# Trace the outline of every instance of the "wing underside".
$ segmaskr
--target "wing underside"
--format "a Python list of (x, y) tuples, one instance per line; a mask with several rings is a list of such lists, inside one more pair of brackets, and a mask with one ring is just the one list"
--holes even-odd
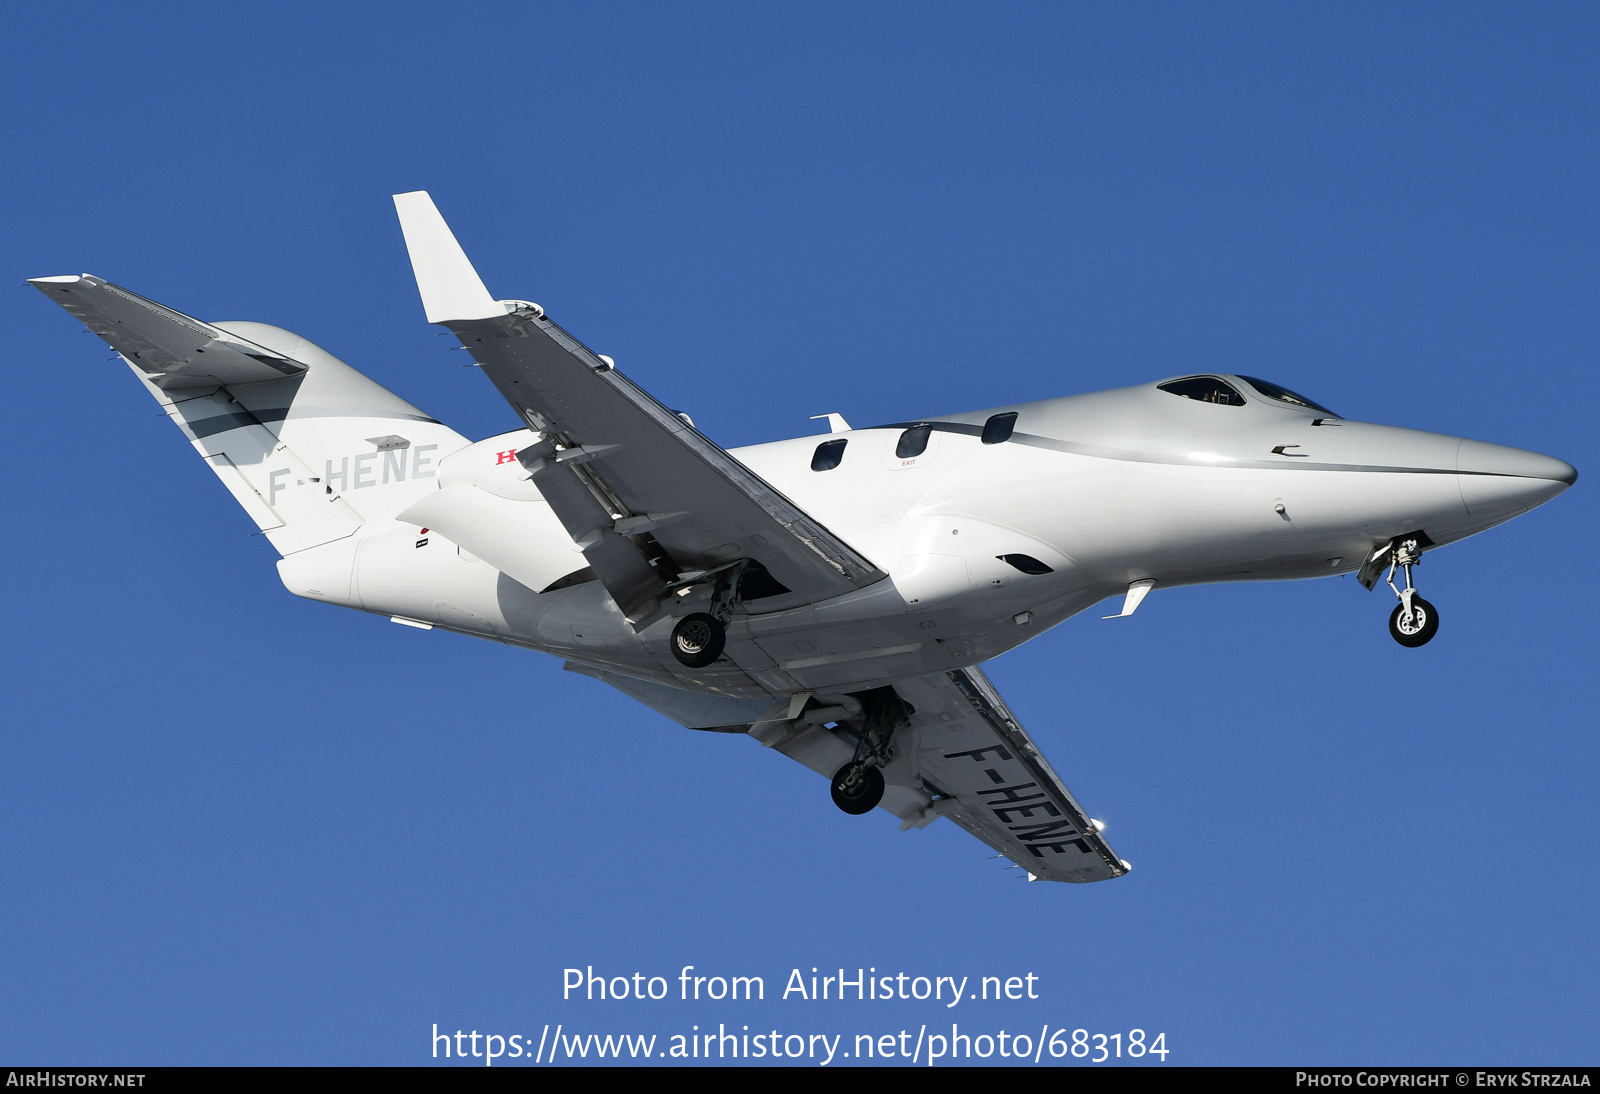
[(538, 305), (492, 299), (426, 192), (396, 195), (395, 199), (428, 319), (453, 331), (528, 427), (543, 438), (516, 455), (622, 612), (638, 626), (658, 616), (663, 599), (685, 583), (734, 564), (740, 598), (759, 602), (754, 611), (778, 611), (841, 595), (883, 579), (877, 567), (697, 430), (682, 416), (667, 409), (544, 315)]
[[(918, 828), (946, 816), (1034, 878), (1078, 883), (1112, 879), (1130, 870), (1115, 853), (979, 668), (970, 668), (893, 681), (893, 691), (911, 708), (905, 724), (895, 732), (894, 758), (882, 769), (887, 784), (881, 807), (902, 819), (902, 828)], [(856, 718), (827, 699), (812, 699), (794, 716), (755, 723), (748, 732), (764, 744), (829, 777), (853, 757), (860, 727)]]
[(1128, 873), (1128, 866), (1120, 860), (982, 672), (974, 667), (910, 681), (900, 689), (913, 704), (923, 699), (924, 725), (918, 737), (917, 776), (925, 788), (936, 794), (929, 808), (947, 817), (1036, 878), (1074, 882), (1102, 881)]
[[(537, 304), (492, 299), (426, 192), (395, 196), (427, 318), (453, 331), (539, 441), (514, 453), (613, 599), (637, 627), (658, 616), (661, 603), (676, 589), (731, 565), (758, 579), (742, 596), (758, 612), (783, 610), (840, 596), (885, 578), (875, 565), (695, 429), (687, 419), (663, 406), (551, 320)], [(1072, 882), (1102, 881), (1128, 872), (978, 668), (972, 668), (887, 682), (868, 691), (827, 698), (802, 694), (755, 717), (755, 703), (702, 711), (668, 689), (589, 672), (687, 725), (736, 731), (749, 718), (748, 732), (758, 741), (830, 777), (877, 738), (885, 710), (895, 719), (881, 805), (912, 829), (945, 815), (1035, 878)]]
[(769, 576), (760, 610), (780, 610), (841, 595), (883, 578), (877, 567), (748, 469), (593, 354), (546, 317), (523, 312), (492, 319), (447, 323), (526, 423), (547, 441), (521, 454), (537, 486), (627, 614), (657, 596), (681, 573), (710, 570), (735, 559), (755, 559)]

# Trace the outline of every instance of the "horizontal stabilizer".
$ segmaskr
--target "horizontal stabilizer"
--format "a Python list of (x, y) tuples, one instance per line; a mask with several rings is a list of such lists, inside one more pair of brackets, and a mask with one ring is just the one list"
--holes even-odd
[(183, 314), (96, 277), (87, 275), (34, 278), (29, 282), (77, 318), (164, 391), (277, 380), (307, 372), (307, 365), (212, 325)]
[(474, 320), (506, 315), (505, 307), (490, 296), (484, 284), (426, 191), (416, 191), (393, 196), (428, 323), (443, 323), (454, 320)]

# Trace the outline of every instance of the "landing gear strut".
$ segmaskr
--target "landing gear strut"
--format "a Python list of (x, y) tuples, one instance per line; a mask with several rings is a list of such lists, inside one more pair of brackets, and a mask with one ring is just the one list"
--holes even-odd
[(913, 709), (901, 699), (890, 685), (854, 695), (862, 709), (854, 757), (835, 773), (830, 788), (833, 801), (844, 812), (855, 815), (867, 814), (880, 803), (886, 784), (881, 769), (894, 758), (893, 735), (901, 726), (909, 725)]
[(686, 667), (703, 668), (712, 664), (722, 655), (726, 640), (726, 625), (737, 601), (739, 579), (749, 564), (749, 560), (739, 560), (709, 574), (696, 576), (693, 581), (715, 576), (709, 613), (693, 613), (680, 620), (674, 628), (669, 643), (674, 657)]
[[(1386, 580), (1400, 601), (1389, 619), (1390, 633), (1397, 642), (1406, 647), (1419, 647), (1427, 643), (1437, 632), (1439, 621), (1438, 613), (1433, 605), (1417, 594), (1412, 581), (1412, 567), (1420, 561), (1421, 550), (1416, 539), (1406, 539), (1394, 547)], [(1397, 566), (1404, 571), (1405, 589), (1398, 588), (1393, 579)]]

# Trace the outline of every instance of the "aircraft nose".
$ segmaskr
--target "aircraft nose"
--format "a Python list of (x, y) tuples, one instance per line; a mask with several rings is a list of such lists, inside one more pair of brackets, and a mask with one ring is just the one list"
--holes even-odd
[(1488, 523), (1496, 523), (1550, 500), (1576, 481), (1578, 472), (1565, 461), (1531, 451), (1463, 439), (1459, 447), (1457, 458), (1458, 481), (1466, 508), (1472, 516)]
[(1575, 483), (1578, 475), (1577, 470), (1565, 461), (1535, 452), (1504, 446), (1469, 440), (1463, 440), (1458, 450), (1457, 463), (1458, 472), (1549, 480), (1569, 486)]

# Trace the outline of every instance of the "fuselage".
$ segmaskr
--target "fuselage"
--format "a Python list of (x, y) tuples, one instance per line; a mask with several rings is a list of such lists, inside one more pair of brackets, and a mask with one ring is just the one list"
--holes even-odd
[(1357, 573), (1371, 589), (1384, 562), (1405, 582), (1388, 627), (1401, 646), (1421, 646), (1438, 631), (1438, 611), (1416, 592), (1410, 570), (1424, 552), (1500, 523), (1564, 491), (1577, 473), (1559, 459), (1460, 438), (1349, 421), (1279, 385), (1245, 376), (1196, 375), (1111, 391), (853, 431), (829, 414), (835, 432), (725, 452), (561, 329), (535, 303), (491, 299), (425, 192), (395, 197), (428, 318), (450, 328), (528, 428), (474, 443), (292, 331), (257, 323), (203, 323), (88, 274), (36, 278), (32, 282), (114, 348), (278, 553), (284, 586), (307, 598), (547, 652), (689, 728), (746, 734), (830, 779), (830, 797), (848, 814), (883, 808), (914, 828), (946, 815), (1034, 877), (1081, 882), (1121, 877), (1127, 870), (977, 666), (1109, 596), (1124, 592), (1123, 617), (1154, 587)]
[[(1154, 580), (1159, 588), (1208, 582), (1307, 578), (1356, 571), (1377, 545), (1419, 529), (1438, 547), (1491, 527), (1550, 499), (1576, 480), (1569, 464), (1535, 453), (1445, 435), (1344, 420), (1320, 408), (1268, 397), (1239, 377), (1222, 377), (1233, 401), (1202, 401), (1153, 384), (736, 449), (733, 455), (889, 573), (889, 580), (831, 601), (774, 611), (747, 600), (729, 624), (726, 658), (709, 669), (687, 670), (666, 654), (661, 624), (634, 631), (595, 581), (581, 581), (582, 557), (553, 519), (525, 534), (538, 542), (541, 594), (438, 538), (401, 525), (290, 557), (279, 566), (291, 590), (315, 597), (328, 572), (350, 574), (349, 606), (472, 633), (680, 687), (748, 697), (842, 688), (973, 664), (997, 655), (1138, 581)], [(520, 431), (470, 445), (440, 459), (441, 482), (464, 481), (537, 508), (538, 496), (503, 455), (531, 441)]]

